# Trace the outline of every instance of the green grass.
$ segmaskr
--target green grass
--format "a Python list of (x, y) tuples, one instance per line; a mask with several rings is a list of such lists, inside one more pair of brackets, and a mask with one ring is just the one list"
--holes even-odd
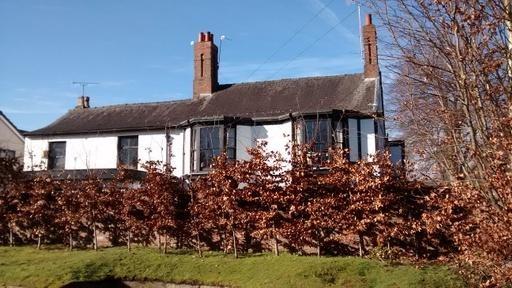
[(162, 255), (153, 249), (145, 248), (137, 248), (129, 252), (123, 248), (108, 248), (96, 252), (83, 250), (70, 252), (60, 249), (47, 249), (39, 251), (31, 247), (0, 247), (0, 287), (7, 285), (19, 285), (25, 287), (59, 287), (72, 281), (97, 280), (112, 278), (127, 280), (151, 280), (178, 283), (224, 285), (238, 287), (464, 287), (463, 283), (448, 267), (434, 266), (420, 268), (404, 265), (391, 265), (376, 261), (351, 257), (312, 257), (288, 255), (275, 256), (268, 254), (255, 254), (237, 259), (231, 256), (217, 253), (206, 253), (203, 258), (183, 251)]

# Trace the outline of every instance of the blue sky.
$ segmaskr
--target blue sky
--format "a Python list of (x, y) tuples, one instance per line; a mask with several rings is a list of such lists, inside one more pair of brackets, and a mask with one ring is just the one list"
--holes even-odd
[[(221, 84), (308, 76), (327, 75), (360, 72), (362, 68), (359, 49), (358, 18), (355, 5), (347, 0), (186, 0), (0, 0), (0, 108), (20, 129), (31, 130), (45, 126), (73, 107), (81, 92), (80, 87), (72, 85), (72, 81), (93, 81), (101, 84), (88, 87), (86, 92), (91, 98), (92, 107), (122, 103), (163, 101), (190, 98), (192, 87), (192, 48), (190, 44), (200, 31), (212, 31), (219, 45), (219, 35), (226, 35), (229, 40), (223, 41), (219, 76)], [(291, 41), (286, 42), (294, 33), (307, 24)], [(308, 21), (321, 10), (322, 11), (314, 20)]]

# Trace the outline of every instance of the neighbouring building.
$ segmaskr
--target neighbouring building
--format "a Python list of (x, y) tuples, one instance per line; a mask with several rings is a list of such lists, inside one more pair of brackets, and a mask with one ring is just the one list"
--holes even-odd
[(200, 33), (198, 41), (194, 45), (194, 74), (192, 98), (186, 100), (90, 107), (89, 97), (79, 96), (77, 106), (48, 126), (26, 134), (25, 153), (25, 170), (61, 170), (78, 171), (96, 169), (115, 169), (121, 166), (136, 170), (142, 170), (141, 164), (149, 160), (157, 160), (169, 163), (174, 167), (177, 177), (207, 173), (215, 156), (225, 151), (230, 159), (248, 159), (247, 148), (252, 147), (259, 141), (266, 141), (268, 150), (279, 151), (286, 155), (286, 146), (293, 142), (304, 143), (314, 143), (313, 150), (323, 156), (332, 145), (350, 149), (350, 161), (362, 160), (386, 147), (386, 138), (382, 89), (377, 50), (377, 33), (369, 14), (363, 27), (364, 55), (365, 60), (363, 73), (343, 75), (278, 80), (248, 83), (218, 84), (218, 50), (211, 32)]
[(22, 134), (22, 131), (18, 130), (16, 126), (9, 120), (5, 114), (0, 111), (0, 157), (14, 157), (23, 160), (24, 144), (24, 138)]

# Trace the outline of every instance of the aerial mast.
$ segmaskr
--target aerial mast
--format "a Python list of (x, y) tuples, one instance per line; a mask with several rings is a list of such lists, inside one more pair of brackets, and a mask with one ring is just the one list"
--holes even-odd
[(85, 96), (85, 87), (89, 85), (95, 85), (99, 84), (98, 82), (94, 82), (78, 81), (73, 81), (72, 84), (76, 85), (80, 85), (82, 89), (82, 95), (80, 96)]

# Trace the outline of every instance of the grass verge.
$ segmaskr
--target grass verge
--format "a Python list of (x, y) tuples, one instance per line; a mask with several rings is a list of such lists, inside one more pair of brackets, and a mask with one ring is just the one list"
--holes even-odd
[(136, 280), (140, 281), (149, 280), (178, 283), (221, 285), (237, 287), (464, 287), (463, 283), (449, 268), (441, 266), (433, 266), (418, 268), (406, 265), (391, 265), (376, 261), (351, 257), (312, 257), (289, 255), (284, 254), (278, 257), (268, 254), (253, 254), (238, 259), (218, 253), (206, 253), (202, 259), (191, 253), (177, 251), (163, 256), (151, 248), (137, 248), (129, 252), (123, 248), (110, 248), (97, 251), (67, 251), (51, 248), (40, 250), (30, 247), (0, 247), (0, 287), (8, 285), (17, 285), (25, 287), (58, 287), (73, 281), (89, 281), (111, 279)]

